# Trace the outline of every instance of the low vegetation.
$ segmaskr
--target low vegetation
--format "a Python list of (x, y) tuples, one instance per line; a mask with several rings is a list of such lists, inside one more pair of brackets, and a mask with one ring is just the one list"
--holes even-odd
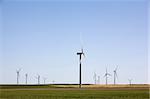
[[(7, 86), (6, 88), (6, 86), (2, 88), (2, 85), (1, 88), (0, 95), (0, 99), (149, 99), (149, 87), (121, 87), (105, 87), (105, 89), (103, 85), (103, 87), (92, 87), (90, 85), (86, 85), (86, 87), (85, 87), (81, 89), (77, 88), (73, 88), (78, 85), (68, 85), (69, 86), (68, 88), (65, 88), (66, 85), (49, 85), (45, 86), (30, 86), (30, 89), (29, 86), (16, 86), (12, 88), (13, 87)], [(70, 86), (73, 86), (72, 89)], [(90, 87), (91, 88), (87, 87), (88, 86), (90, 86)]]

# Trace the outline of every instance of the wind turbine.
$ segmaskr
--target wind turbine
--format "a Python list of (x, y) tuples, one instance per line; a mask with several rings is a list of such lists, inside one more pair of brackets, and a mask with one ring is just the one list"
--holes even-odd
[(83, 44), (82, 40), (82, 36), (80, 32), (80, 39), (81, 47), (81, 51), (76, 53), (78, 54), (76, 55), (79, 55), (79, 88), (81, 88), (82, 83), (82, 79), (81, 74), (82, 76), (82, 71), (81, 68), (82, 70), (81, 65), (82, 55), (85, 56), (84, 52), (83, 51), (83, 47), (82, 42)]
[(37, 79), (39, 85), (40, 83), (40, 75), (38, 73), (36, 78), (35, 76), (36, 80)]
[(107, 72), (107, 68), (106, 67), (106, 72), (104, 76), (105, 78), (106, 76), (106, 86), (108, 83), (107, 84), (108, 79), (108, 76), (110, 76), (112, 75)]
[(17, 70), (16, 69), (17, 77), (17, 84), (19, 84), (19, 80), (21, 68)]
[(81, 68), (81, 63), (82, 55), (85, 56), (82, 48), (81, 51), (82, 52), (77, 52), (77, 55), (79, 55), (79, 63), (80, 61), (79, 66), (79, 88), (81, 88), (82, 83), (82, 79), (81, 76), (82, 75), (81, 71), (82, 73)]
[(28, 79), (28, 74), (26, 72), (25, 76), (25, 80), (26, 78), (25, 82), (27, 85)]
[(128, 79), (130, 87), (132, 84), (132, 79)]
[(95, 72), (93, 77), (94, 81), (95, 85), (96, 84), (97, 78), (97, 76)]
[(44, 85), (45, 83), (47, 78), (43, 77)]
[(99, 85), (100, 83), (100, 76), (98, 76), (98, 80), (97, 81)]
[(52, 82), (54, 85), (55, 81), (55, 80), (53, 80)]
[(113, 72), (114, 72), (114, 86), (116, 83), (116, 79), (118, 76), (117, 75), (117, 71), (118, 65)]

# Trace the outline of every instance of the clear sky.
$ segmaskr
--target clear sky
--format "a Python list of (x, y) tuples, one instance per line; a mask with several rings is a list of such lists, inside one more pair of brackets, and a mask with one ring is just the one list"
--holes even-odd
[[(103, 77), (107, 68), (109, 73), (112, 74), (109, 78), (108, 82), (113, 84), (113, 71), (118, 64), (118, 78), (117, 83), (128, 83), (128, 79), (133, 79), (133, 83), (148, 83), (148, 0), (109, 0), (105, 1), (101, 0), (90, 1), (92, 0), (84, 1), (86, 0), (78, 1), (67, 1), (69, 0), (62, 1), (56, 0), (58, 1), (38, 0), (39, 1), (31, 0), (4, 0), (0, 2), (0, 49), (0, 60), (2, 60), (0, 63), (0, 83), (16, 83), (16, 69), (22, 68), (20, 75), (20, 83), (25, 83), (25, 73), (28, 73), (29, 77), (29, 83), (37, 83), (35, 76), (38, 74), (47, 78), (46, 82), (50, 84), (53, 80), (57, 83), (78, 83), (79, 61), (79, 57), (75, 54), (81, 49), (81, 45), (80, 34), (82, 34), (82, 45), (83, 45), (86, 57), (83, 59), (82, 74), (83, 79), (83, 83), (94, 83), (93, 76), (95, 71), (98, 76), (99, 74), (101, 81), (99, 82), (105, 84), (105, 78)], [(43, 82), (41, 78), (41, 83)]]

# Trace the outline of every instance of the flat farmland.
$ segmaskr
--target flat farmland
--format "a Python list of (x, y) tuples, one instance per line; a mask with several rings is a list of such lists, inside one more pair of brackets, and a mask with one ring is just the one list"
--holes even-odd
[(42, 86), (36, 85), (29, 85), (31, 86), (25, 85), (11, 85), (7, 86), (7, 85), (4, 86), (5, 85), (1, 86), (0, 95), (0, 99), (149, 99), (149, 85), (131, 85), (133, 86), (125, 85), (115, 85), (117, 86), (109, 85), (108, 86), (102, 85), (83, 85), (83, 88), (79, 89), (77, 85), (40, 85)]

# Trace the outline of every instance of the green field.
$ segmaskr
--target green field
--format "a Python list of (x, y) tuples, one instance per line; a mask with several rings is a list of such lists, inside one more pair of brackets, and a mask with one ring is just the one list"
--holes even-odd
[(69, 87), (65, 87), (68, 85), (55, 85), (55, 87), (51, 85), (46, 85), (48, 86), (10, 86), (12, 87), (8, 86), (1, 87), (0, 95), (0, 99), (149, 99), (149, 87), (140, 87), (134, 86), (130, 87), (130, 86), (115, 87), (111, 86), (107, 87), (103, 86), (92, 86), (91, 88), (91, 85), (85, 86), (81, 89), (77, 88), (77, 86), (75, 85), (69, 85)]

